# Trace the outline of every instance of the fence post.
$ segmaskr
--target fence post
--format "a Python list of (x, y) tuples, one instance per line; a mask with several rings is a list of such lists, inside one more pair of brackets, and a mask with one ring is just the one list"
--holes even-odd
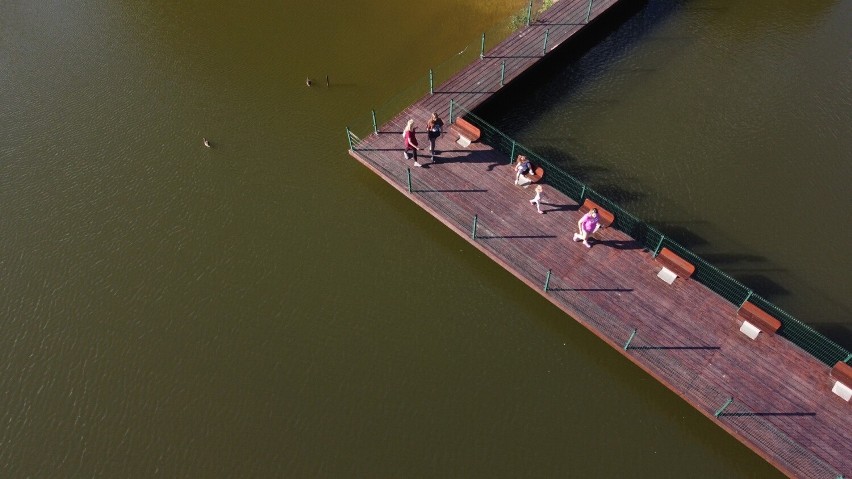
[(586, 187), (585, 183), (582, 188), (581, 193), (579, 200), (579, 202), (581, 202), (582, 203), (585, 198)]
[(450, 101), (449, 112), (449, 121), (451, 124), (454, 123), (453, 116), (453, 111), (454, 101), (451, 97)]
[(372, 122), (373, 127), (374, 131), (374, 135), (378, 133), (377, 126), (376, 114), (375, 110), (371, 110)]
[(663, 235), (661, 235), (660, 239), (653, 253), (653, 257), (656, 257), (659, 253), (660, 249), (665, 238), (665, 236)]
[(748, 294), (743, 302), (740, 304), (740, 308), (748, 301), (753, 294), (753, 290), (749, 290)]
[(478, 215), (475, 214), (473, 220), (471, 237), (475, 240), (476, 238), (477, 227), (478, 219)]
[(546, 54), (547, 48), (547, 44), (549, 33), (549, 29), (546, 29), (544, 37), (543, 48), (543, 55)]
[(485, 34), (483, 31), (481, 39), (481, 48), (480, 59), (483, 59), (484, 55), (485, 43)]
[(721, 415), (726, 408), (733, 402), (733, 398), (729, 397), (726, 402), (722, 405), (722, 407), (715, 412), (714, 416), (717, 418)]
[(548, 269), (544, 286), (544, 292), (548, 292), (550, 279), (551, 277), (552, 270)]
[(513, 139), (512, 141), (512, 147), (510, 156), (509, 161), (510, 166), (514, 160), (515, 154), (516, 143)]
[(630, 336), (624, 346), (624, 350), (627, 351), (629, 347), (630, 344), (634, 338), (637, 332), (637, 329), (634, 328)]
[(505, 60), (503, 60), (501, 64), (501, 68), (500, 85), (501, 87), (504, 86), (505, 68)]
[(589, 0), (589, 2), (585, 20), (585, 23), (588, 24), (590, 16), (593, 0)]
[(412, 188), (411, 173), (411, 169), (409, 168), (407, 168), (407, 182), (408, 192), (411, 193), (412, 193)]
[(433, 85), (433, 71), (430, 67), (429, 72), (429, 89), (430, 95), (433, 95), (434, 94)]
[(529, 26), (530, 24), (531, 19), (532, 3), (533, 3), (532, 0), (530, 0), (528, 7), (527, 13), (526, 26)]
[(350, 130), (347, 125), (346, 130), (347, 138), (349, 146), (349, 150), (353, 150), (353, 148), (351, 134)]

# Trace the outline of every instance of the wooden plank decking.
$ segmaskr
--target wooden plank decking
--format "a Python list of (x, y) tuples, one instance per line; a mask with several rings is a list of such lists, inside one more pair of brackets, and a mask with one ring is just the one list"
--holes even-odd
[[(678, 279), (670, 286), (655, 276), (661, 267), (641, 245), (617, 229), (603, 229), (591, 250), (571, 240), (579, 215), (577, 203), (545, 184), (542, 216), (528, 202), (535, 192), (514, 185), (508, 157), (479, 142), (464, 149), (454, 142), (456, 136), (448, 131), (438, 140), (439, 162), (435, 163), (422, 154), (423, 168), (413, 168), (411, 160), (403, 160), (401, 130), (410, 117), (422, 130), (432, 110), (447, 118), (450, 97), (472, 109), (499, 89), (499, 64), (507, 61), (505, 84), (541, 58), (542, 41), (530, 41), (542, 27), (550, 28), (548, 45), (557, 46), (582, 28), (587, 12), (592, 22), (618, 1), (596, 1), (589, 12), (587, 0), (561, 0), (533, 25), (516, 33), (479, 60), (381, 127), (380, 131), (358, 142), (350, 154), (469, 242), (571, 316), (783, 472), (794, 477), (852, 477), (852, 418), (849, 405), (831, 392), (830, 368), (779, 335), (762, 334), (754, 341), (739, 332), (736, 307), (694, 280)], [(471, 238), (474, 214), (477, 218), (476, 240)], [(549, 269), (551, 273), (548, 291), (542, 289)], [(420, 133), (420, 146), (429, 146), (424, 134)], [(635, 329), (629, 349), (623, 348)]]

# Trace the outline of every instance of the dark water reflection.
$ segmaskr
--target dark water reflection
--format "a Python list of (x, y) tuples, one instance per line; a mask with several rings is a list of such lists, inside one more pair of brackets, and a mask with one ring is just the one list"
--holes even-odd
[(848, 79), (852, 69), (847, 58), (852, 34), (851, 2), (735, 2), (710, 1), (648, 2), (615, 31), (602, 32), (561, 52), (561, 57), (541, 68), (543, 75), (528, 78), (527, 84), (519, 84), (483, 112), (493, 122), (621, 204), (776, 304), (846, 347), (852, 349), (852, 303), (845, 272), (852, 265), (846, 250), (852, 243), (846, 208), (852, 197), (845, 183), (850, 173), (852, 102)]

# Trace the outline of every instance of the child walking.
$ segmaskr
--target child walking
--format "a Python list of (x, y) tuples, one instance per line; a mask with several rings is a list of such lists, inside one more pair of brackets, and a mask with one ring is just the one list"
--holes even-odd
[(544, 214), (544, 211), (541, 210), (540, 205), (542, 195), (543, 187), (539, 184), (535, 189), (536, 194), (533, 199), (529, 200), (530, 204), (534, 204), (539, 214)]

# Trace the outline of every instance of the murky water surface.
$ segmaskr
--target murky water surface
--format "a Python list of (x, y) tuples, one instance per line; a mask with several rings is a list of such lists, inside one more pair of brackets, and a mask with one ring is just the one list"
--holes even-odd
[[(345, 155), (344, 128), (448, 58), (519, 7), (514, 2), (403, 4), (396, 2), (290, 2), (250, 6), (228, 2), (33, 2), (0, 0), (0, 296), (2, 365), (0, 369), (0, 466), (7, 477), (441, 477), (773, 476), (774, 469)], [(634, 194), (637, 212), (693, 231), (706, 245), (784, 292), (772, 297), (811, 323), (841, 324), (842, 314), (810, 315), (812, 311), (848, 311), (842, 274), (849, 229), (842, 208), (850, 199), (840, 180), (849, 176), (849, 1), (799, 7), (797, 2), (750, 2), (748, 6), (721, 1), (651, 2), (588, 55), (532, 85), (503, 118), (523, 118), (522, 140), (576, 158), (576, 167)]]

